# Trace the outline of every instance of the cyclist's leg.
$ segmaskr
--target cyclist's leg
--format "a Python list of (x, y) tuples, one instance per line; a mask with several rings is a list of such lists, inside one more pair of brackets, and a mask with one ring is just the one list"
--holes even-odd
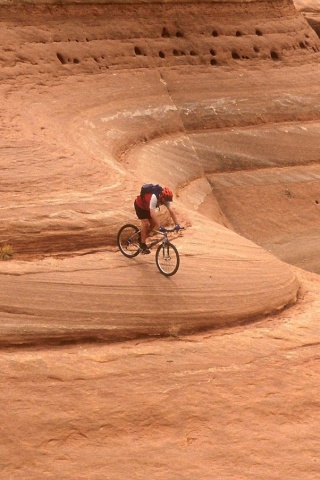
[(158, 219), (150, 218), (149, 225), (150, 230), (157, 230), (159, 227), (159, 222), (156, 220)]
[(149, 220), (147, 219), (140, 219), (141, 221), (141, 236), (140, 249), (141, 253), (146, 254), (147, 254), (151, 253), (150, 249), (147, 247), (146, 242), (147, 235), (149, 224)]
[(147, 235), (149, 227), (149, 219), (145, 218), (146, 219), (140, 219), (141, 221), (141, 244), (145, 244), (146, 242)]
[(138, 218), (141, 222), (141, 238), (140, 240), (142, 244), (145, 244), (148, 230), (149, 226), (149, 211), (145, 210), (138, 206), (136, 202), (134, 202), (134, 207)]

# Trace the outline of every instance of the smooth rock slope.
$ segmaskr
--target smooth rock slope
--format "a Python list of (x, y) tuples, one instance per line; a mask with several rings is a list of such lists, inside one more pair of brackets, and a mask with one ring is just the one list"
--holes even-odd
[[(1, 243), (14, 246), (14, 259), (0, 264), (0, 336), (2, 375), (1, 472), (9, 479), (147, 479), (175, 480), (212, 479), (316, 479), (319, 471), (317, 426), (319, 278), (298, 268), (319, 272), (317, 248), (319, 237), (319, 37), (291, 0), (219, 1), (193, 3), (71, 2), (0, 2), (1, 147), (0, 152)], [(116, 233), (122, 224), (134, 221), (133, 200), (145, 180), (168, 184), (174, 189), (176, 210), (187, 231), (173, 239), (182, 259), (180, 269), (173, 278), (165, 278), (156, 269), (153, 255), (128, 260), (116, 250)], [(165, 212), (160, 212), (162, 224), (168, 221)]]

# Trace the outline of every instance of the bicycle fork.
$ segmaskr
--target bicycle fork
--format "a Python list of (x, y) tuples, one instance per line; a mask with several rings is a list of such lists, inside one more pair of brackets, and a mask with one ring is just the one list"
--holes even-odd
[(163, 259), (167, 261), (169, 261), (171, 259), (170, 255), (170, 251), (168, 242), (165, 239), (162, 243), (162, 247)]

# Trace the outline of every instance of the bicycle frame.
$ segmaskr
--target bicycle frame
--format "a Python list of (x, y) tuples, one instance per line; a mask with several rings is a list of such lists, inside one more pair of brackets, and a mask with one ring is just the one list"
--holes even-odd
[(153, 230), (155, 233), (160, 234), (164, 237), (154, 240), (149, 243), (148, 248), (151, 248), (159, 243), (163, 242), (162, 243), (163, 245), (167, 244), (169, 241), (168, 237), (168, 233), (172, 233), (176, 231), (175, 229), (169, 229), (165, 231), (167, 232), (160, 232), (157, 230)]

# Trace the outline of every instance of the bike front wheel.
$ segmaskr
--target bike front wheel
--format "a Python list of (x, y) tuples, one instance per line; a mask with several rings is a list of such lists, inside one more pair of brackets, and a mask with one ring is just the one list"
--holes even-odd
[(166, 276), (170, 276), (174, 275), (177, 271), (179, 267), (180, 263), (180, 259), (179, 254), (177, 249), (174, 245), (169, 242), (161, 245), (157, 248), (155, 260), (156, 260), (156, 264), (159, 270), (162, 274)]
[(139, 228), (135, 225), (131, 224), (125, 224), (119, 231), (117, 237), (117, 243), (120, 250), (123, 255), (127, 257), (132, 258), (136, 256), (140, 253), (140, 246), (139, 242), (140, 238), (140, 232)]

